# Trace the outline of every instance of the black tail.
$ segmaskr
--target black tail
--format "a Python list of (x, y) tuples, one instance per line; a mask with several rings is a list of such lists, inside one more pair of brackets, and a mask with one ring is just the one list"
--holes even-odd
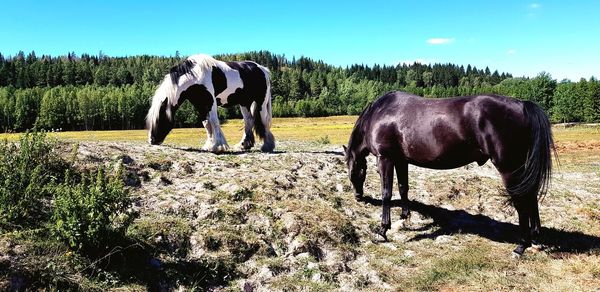
[(553, 140), (551, 129), (551, 125), (548, 118), (542, 109), (534, 103), (529, 101), (524, 101), (524, 108), (525, 115), (529, 121), (531, 129), (531, 143), (529, 148), (520, 183), (509, 190), (511, 194), (523, 195), (533, 193), (537, 194), (541, 197), (545, 196), (547, 192), (552, 172), (552, 166), (551, 151), (556, 156), (556, 151)]
[[(272, 137), (267, 137), (266, 128), (270, 128), (271, 124), (272, 114), (271, 85), (270, 80), (270, 71), (265, 67), (258, 65), (259, 68), (262, 72), (264, 74), (266, 89), (264, 97), (264, 101), (260, 104), (254, 102), (251, 109), (251, 113), (254, 119), (254, 130), (259, 137), (264, 141), (268, 140)], [(266, 108), (262, 108), (264, 104)], [(264, 110), (265, 112), (261, 112)]]
[(261, 105), (255, 104), (254, 102), (252, 110), (251, 108), (251, 113), (254, 119), (254, 130), (257, 135), (262, 139), (264, 140), (266, 135), (266, 131), (265, 126), (262, 120), (261, 113)]

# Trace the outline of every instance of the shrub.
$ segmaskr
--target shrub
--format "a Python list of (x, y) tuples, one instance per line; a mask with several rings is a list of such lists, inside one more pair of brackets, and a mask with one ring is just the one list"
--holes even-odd
[(59, 173), (64, 171), (64, 163), (53, 150), (56, 143), (47, 139), (45, 132), (32, 131), (22, 135), (18, 146), (14, 143), (6, 141), (0, 143), (0, 229), (6, 229), (10, 230), (39, 224), (41, 218), (48, 213), (48, 200), (51, 196), (51, 189), (47, 186)]
[(326, 136), (318, 138), (316, 141), (317, 143), (321, 144), (326, 145), (331, 143), (330, 139), (328, 135), (326, 135)]
[(122, 181), (120, 167), (115, 176), (106, 176), (104, 170), (101, 166), (96, 173), (83, 174), (78, 182), (71, 174), (67, 173), (65, 181), (56, 187), (55, 194), (55, 204), (53, 218), (53, 231), (61, 239), (67, 242), (72, 249), (89, 252), (110, 244), (110, 239), (115, 235), (123, 236), (127, 227), (135, 217), (127, 211), (131, 204), (130, 199)]

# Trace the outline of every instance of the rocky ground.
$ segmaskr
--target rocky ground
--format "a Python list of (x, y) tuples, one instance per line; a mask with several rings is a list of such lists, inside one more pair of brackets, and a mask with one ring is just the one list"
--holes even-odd
[[(209, 288), (216, 290), (365, 290), (397, 289), (406, 290), (510, 290), (563, 288), (600, 289), (600, 196), (600, 166), (591, 163), (555, 174), (551, 190), (541, 205), (544, 238), (549, 247), (542, 253), (527, 253), (522, 260), (509, 259), (516, 242), (516, 212), (507, 202), (498, 174), (490, 163), (480, 167), (475, 164), (443, 172), (410, 166), (409, 180), (412, 215), (407, 221), (400, 221), (400, 207), (392, 208), (392, 229), (388, 232), (389, 242), (382, 242), (373, 232), (380, 224), (379, 181), (374, 159), (370, 157), (365, 193), (373, 199), (359, 202), (353, 198), (340, 145), (284, 141), (278, 143), (277, 153), (265, 154), (256, 151), (216, 155), (195, 149), (170, 146), (151, 146), (139, 143), (83, 142), (79, 145), (78, 162), (83, 165), (123, 162), (139, 215), (128, 233), (158, 248), (155, 266), (210, 261), (225, 279), (221, 284)], [(163, 288), (188, 288), (194, 284), (164, 281)], [(398, 195), (396, 190), (393, 200), (397, 206)]]

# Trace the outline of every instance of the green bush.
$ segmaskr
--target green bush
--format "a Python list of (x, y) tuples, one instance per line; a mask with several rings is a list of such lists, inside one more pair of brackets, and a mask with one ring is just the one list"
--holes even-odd
[(11, 230), (39, 224), (40, 220), (48, 213), (48, 203), (52, 189), (47, 186), (60, 172), (64, 172), (64, 163), (53, 151), (56, 143), (47, 139), (45, 132), (28, 132), (21, 136), (19, 144), (6, 141), (0, 142), (0, 230)]
[(53, 231), (60, 239), (66, 241), (71, 248), (80, 251), (87, 251), (99, 249), (110, 244), (111, 237), (118, 235), (122, 236), (134, 217), (128, 210), (131, 204), (130, 199), (122, 181), (120, 167), (115, 176), (107, 176), (102, 166), (96, 173), (83, 174), (79, 181), (68, 172), (63, 183), (56, 187), (54, 198)]

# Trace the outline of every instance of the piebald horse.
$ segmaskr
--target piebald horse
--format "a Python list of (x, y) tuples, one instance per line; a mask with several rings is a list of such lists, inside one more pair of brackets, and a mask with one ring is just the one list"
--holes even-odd
[(203, 124), (207, 133), (207, 140), (202, 149), (216, 153), (227, 151), (229, 147), (221, 129), (217, 113), (217, 106), (228, 106), (239, 105), (244, 121), (244, 134), (241, 140), (235, 147), (241, 150), (251, 149), (255, 143), (253, 129), (263, 141), (261, 150), (265, 152), (272, 152), (275, 147), (275, 139), (270, 131), (272, 116), (270, 73), (268, 69), (254, 62), (249, 61), (235, 62), (226, 62), (217, 60), (207, 55), (198, 54), (189, 57), (179, 64), (171, 68), (170, 73), (165, 76), (151, 100), (151, 106), (146, 118), (148, 133), (148, 142), (153, 145), (161, 144), (174, 126), (175, 112), (184, 101), (189, 100), (203, 119)]
[(377, 157), (378, 171), (381, 178), (382, 206), (382, 219), (379, 234), (387, 241), (386, 232), (391, 227), (390, 210), (394, 170), (397, 176), (402, 209), (401, 218), (407, 218), (409, 214), (408, 203), (408, 164), (433, 169), (452, 169), (476, 162), (481, 166), (489, 159), (499, 172), (505, 187), (518, 214), (521, 242), (514, 251), (515, 256), (521, 256), (526, 248), (533, 245), (537, 246), (541, 227), (538, 206), (538, 196), (543, 196), (547, 191), (552, 166), (551, 151), (555, 150), (549, 120), (541, 108), (534, 103), (497, 95), (485, 95), (439, 99), (429, 99), (402, 92), (390, 92), (380, 97), (364, 110), (355, 123), (348, 146), (344, 147), (349, 176), (358, 200), (362, 198), (367, 165), (365, 156), (372, 154)]

